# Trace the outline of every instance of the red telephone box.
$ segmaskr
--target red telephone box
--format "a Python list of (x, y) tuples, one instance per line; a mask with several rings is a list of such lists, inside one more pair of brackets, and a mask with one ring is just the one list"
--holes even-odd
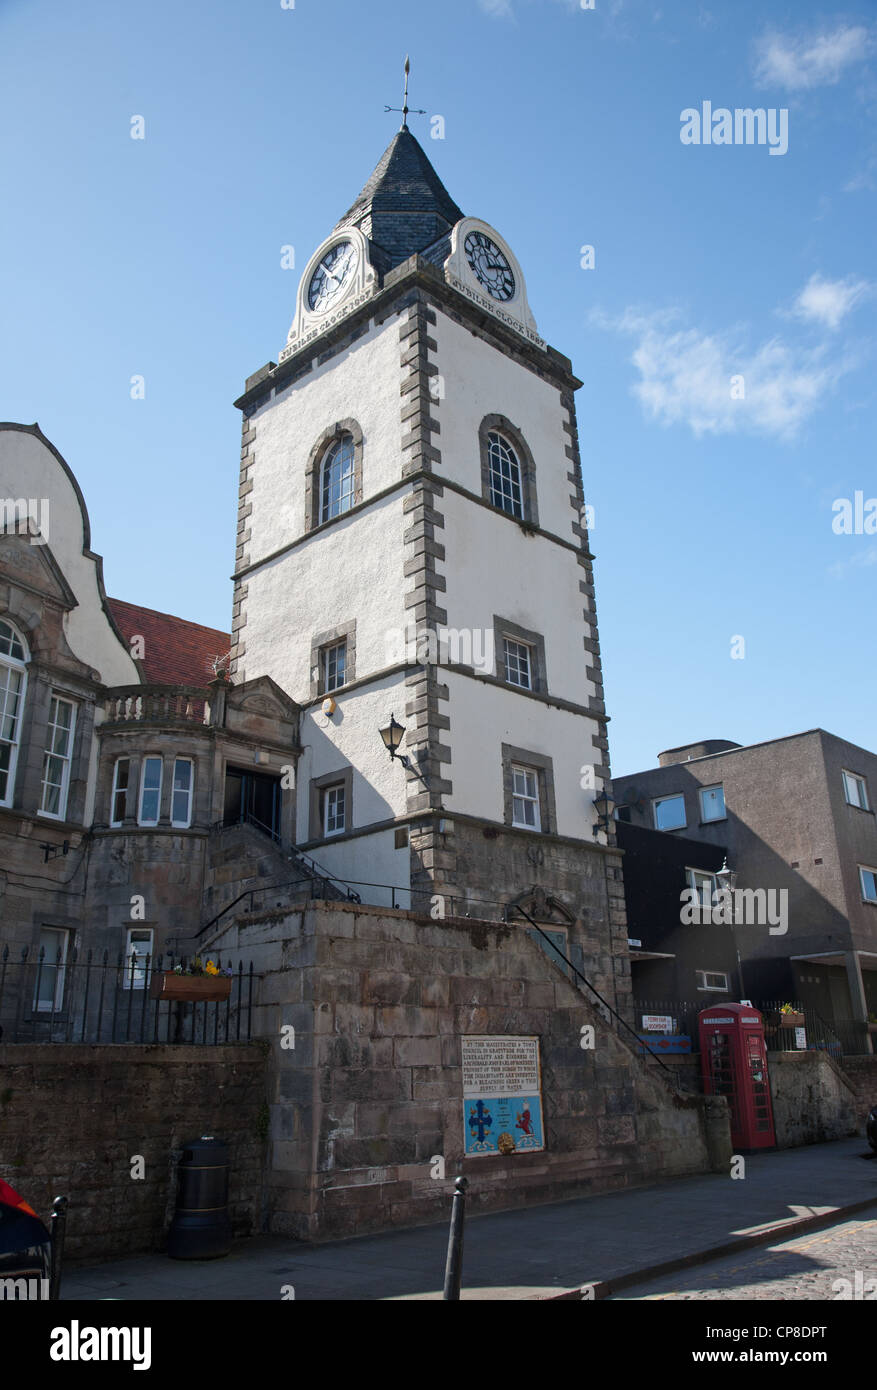
[(699, 1030), (703, 1081), (705, 1094), (725, 1095), (728, 1101), (732, 1144), (737, 1149), (756, 1149), (774, 1147), (775, 1137), (762, 1017), (758, 1010), (746, 1005), (725, 1003), (699, 1013)]

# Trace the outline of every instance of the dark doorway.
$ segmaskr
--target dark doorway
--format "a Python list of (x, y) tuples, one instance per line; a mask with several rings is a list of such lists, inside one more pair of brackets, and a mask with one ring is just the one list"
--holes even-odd
[(223, 823), (228, 826), (244, 822), (253, 823), (276, 841), (280, 840), (280, 823), (281, 789), (279, 776), (231, 767), (226, 768)]

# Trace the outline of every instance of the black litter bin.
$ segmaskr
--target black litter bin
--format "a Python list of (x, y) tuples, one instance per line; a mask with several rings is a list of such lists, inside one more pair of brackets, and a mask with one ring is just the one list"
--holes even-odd
[(209, 1135), (184, 1145), (178, 1168), (179, 1179), (176, 1211), (169, 1230), (167, 1252), (170, 1257), (177, 1259), (209, 1259), (227, 1255), (232, 1245), (232, 1232), (228, 1212), (228, 1151), (225, 1143)]

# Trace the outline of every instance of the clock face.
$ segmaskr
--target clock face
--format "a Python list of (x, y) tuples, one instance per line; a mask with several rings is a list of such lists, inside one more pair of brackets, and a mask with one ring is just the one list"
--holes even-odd
[(307, 293), (308, 308), (313, 312), (323, 312), (339, 300), (349, 286), (357, 263), (357, 249), (352, 241), (342, 241), (331, 247), (322, 257), (310, 280)]
[(508, 261), (501, 249), (490, 238), (480, 231), (474, 230), (466, 236), (464, 246), (469, 265), (479, 281), (493, 298), (500, 301), (509, 301), (515, 293), (515, 278)]

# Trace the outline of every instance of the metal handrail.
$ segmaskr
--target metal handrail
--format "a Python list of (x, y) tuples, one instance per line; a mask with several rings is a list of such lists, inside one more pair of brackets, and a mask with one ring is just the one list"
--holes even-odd
[[(510, 911), (518, 912), (544, 939), (555, 953), (561, 957), (579, 979), (595, 996), (621, 1026), (630, 1033), (639, 1048), (642, 1040), (623, 1018), (551, 939), (526, 911), (517, 904), (509, 904)], [(679, 1091), (679, 1080), (677, 1074), (662, 1061), (655, 1053), (648, 1054), (658, 1063), (671, 1079), (675, 1090)]]

